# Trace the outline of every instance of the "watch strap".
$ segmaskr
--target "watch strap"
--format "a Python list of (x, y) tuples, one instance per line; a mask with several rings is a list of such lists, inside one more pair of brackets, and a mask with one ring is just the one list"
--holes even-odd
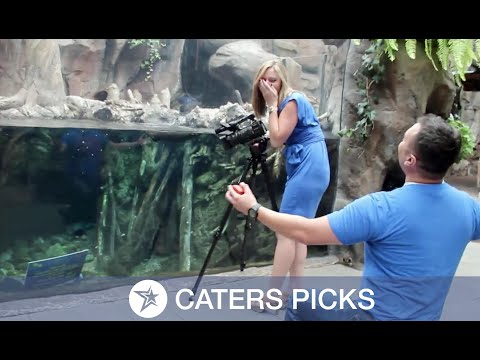
[(261, 206), (259, 203), (257, 203), (255, 204), (250, 208), (248, 214), (249, 212), (249, 216), (252, 211), (253, 211), (255, 215), (254, 218), (255, 220), (258, 216), (258, 211)]
[(269, 114), (275, 111), (278, 111), (278, 107), (276, 106), (268, 106), (268, 114)]

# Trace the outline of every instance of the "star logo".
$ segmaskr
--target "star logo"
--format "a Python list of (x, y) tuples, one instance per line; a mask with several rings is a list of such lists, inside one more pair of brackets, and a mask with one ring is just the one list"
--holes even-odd
[(145, 318), (152, 318), (161, 314), (166, 307), (168, 297), (165, 288), (158, 282), (151, 280), (143, 280), (133, 286), (130, 292), (129, 301), (131, 309), (139, 316)]
[(135, 293), (136, 293), (144, 299), (144, 301), (142, 307), (140, 311), (141, 312), (150, 305), (153, 305), (158, 306), (155, 301), (155, 298), (160, 294), (154, 294), (151, 287), (150, 287), (148, 291), (135, 291)]

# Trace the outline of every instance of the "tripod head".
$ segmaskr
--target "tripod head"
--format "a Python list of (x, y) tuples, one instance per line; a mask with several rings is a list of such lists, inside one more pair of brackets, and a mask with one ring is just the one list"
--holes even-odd
[(248, 145), (253, 158), (259, 159), (266, 153), (269, 137), (265, 135), (261, 137), (250, 142)]

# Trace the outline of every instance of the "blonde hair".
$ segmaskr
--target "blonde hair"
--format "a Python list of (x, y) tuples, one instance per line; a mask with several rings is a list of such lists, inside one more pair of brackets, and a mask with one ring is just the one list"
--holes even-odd
[(278, 104), (280, 104), (291, 91), (293, 91), (288, 82), (288, 76), (286, 67), (282, 64), (281, 59), (276, 59), (272, 60), (269, 60), (263, 63), (258, 70), (254, 79), (252, 87), (252, 99), (251, 103), (256, 117), (262, 117), (266, 112), (266, 105), (265, 101), (261, 92), (258, 88), (259, 79), (263, 77), (266, 71), (271, 67), (275, 71), (280, 79), (282, 84), (278, 96)]

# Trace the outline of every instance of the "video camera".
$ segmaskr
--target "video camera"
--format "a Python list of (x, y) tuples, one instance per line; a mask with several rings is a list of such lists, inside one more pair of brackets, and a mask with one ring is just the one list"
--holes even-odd
[(215, 132), (223, 142), (225, 149), (230, 149), (239, 144), (245, 144), (251, 142), (255, 142), (255, 140), (262, 141), (268, 140), (267, 133), (267, 129), (263, 122), (255, 119), (254, 114), (247, 115), (249, 116), (225, 122), (220, 122), (221, 126), (215, 130)]

